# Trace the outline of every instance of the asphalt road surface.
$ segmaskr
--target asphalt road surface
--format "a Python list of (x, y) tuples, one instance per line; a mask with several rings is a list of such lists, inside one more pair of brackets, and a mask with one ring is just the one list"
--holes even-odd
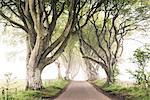
[(72, 82), (71, 82), (69, 86), (67, 88), (60, 96), (55, 99), (56, 100), (111, 100), (110, 98), (99, 92), (90, 84), (87, 82), (82, 82), (74, 81)]

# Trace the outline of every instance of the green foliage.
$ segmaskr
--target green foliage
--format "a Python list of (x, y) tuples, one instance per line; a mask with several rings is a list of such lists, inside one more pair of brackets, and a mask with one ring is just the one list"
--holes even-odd
[(71, 38), (69, 40), (69, 42), (66, 48), (66, 52), (70, 51), (70, 49), (77, 49), (78, 47), (77, 43), (78, 45), (78, 39), (77, 34), (71, 35)]
[(112, 67), (112, 71), (114, 72), (112, 72), (114, 80), (112, 81), (115, 82), (117, 77), (120, 73), (119, 68), (117, 64), (116, 64)]
[(150, 49), (146, 47), (144, 47), (144, 49), (139, 48), (135, 50), (133, 57), (134, 55), (134, 64), (135, 62), (138, 66), (138, 67), (134, 72), (129, 70), (128, 71), (133, 77), (134, 78), (135, 78), (137, 84), (144, 88), (148, 88), (146, 87), (150, 86), (150, 72), (148, 72), (146, 68), (147, 68), (147, 65), (149, 61), (150, 57)]
[(41, 99), (44, 98), (48, 97), (49, 98), (54, 96), (58, 94), (68, 83), (68, 81), (62, 80), (53, 80), (55, 81), (50, 81), (46, 82), (44, 88), (40, 91), (32, 91), (34, 90), (22, 91), (18, 92), (18, 93), (15, 98), (15, 100), (39, 100), (40, 97)]
[[(26, 91), (22, 90), (16, 91), (16, 93), (13, 93), (12, 90), (8, 90), (10, 91), (9, 94), (9, 98), (7, 98), (7, 100), (42, 100), (42, 98), (44, 98), (48, 97), (48, 98), (56, 96), (68, 83), (68, 81), (64, 80), (53, 80), (51, 81), (45, 81), (45, 84), (43, 89), (39, 91), (30, 90)], [(0, 94), (1, 99), (0, 97), (0, 100), (6, 100), (6, 99), (5, 97), (4, 99)], [(11, 86), (8, 87), (12, 88), (12, 84)]]
[(150, 98), (150, 89), (145, 89), (138, 87), (134, 86), (130, 85), (132, 86), (127, 86), (123, 83), (115, 83), (108, 86), (104, 85), (103, 81), (102, 80), (98, 80), (94, 82), (97, 86), (101, 87), (104, 91), (109, 92), (107, 93), (123, 96), (125, 96), (125, 100), (149, 100)]
[(148, 62), (150, 58), (150, 49), (145, 47), (144, 50), (140, 49), (141, 48), (136, 49), (133, 56), (134, 56), (135, 62), (136, 63), (140, 65), (138, 66), (146, 66), (146, 65)]
[(68, 16), (67, 17), (68, 12), (67, 11), (61, 15), (57, 21), (56, 26), (54, 30), (54, 33), (52, 35), (52, 41), (56, 40), (61, 34), (64, 30), (65, 26), (66, 25)]
[[(70, 36), (70, 39), (69, 39), (67, 47), (65, 48), (65, 51), (63, 52), (64, 55), (61, 56), (64, 61), (66, 61), (65, 59), (67, 59), (67, 63), (68, 63), (68, 61), (70, 61), (72, 58), (75, 57), (76, 55), (79, 55), (80, 51), (79, 51), (79, 43), (78, 43), (78, 37), (77, 37), (77, 34), (74, 34)], [(65, 58), (65, 59), (64, 59)]]
[(104, 80), (95, 80), (93, 83), (100, 87), (101, 86), (106, 83), (105, 82)]

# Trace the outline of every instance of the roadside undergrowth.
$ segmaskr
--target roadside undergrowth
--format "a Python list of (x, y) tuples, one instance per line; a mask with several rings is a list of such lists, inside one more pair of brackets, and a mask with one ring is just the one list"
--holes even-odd
[(148, 88), (142, 88), (136, 85), (128, 85), (124, 83), (125, 84), (121, 83), (116, 83), (108, 85), (104, 85), (105, 81), (101, 80), (97, 80), (92, 83), (97, 86), (99, 88), (108, 93), (112, 95), (117, 95), (121, 96), (125, 98), (125, 100), (150, 100), (150, 89)]

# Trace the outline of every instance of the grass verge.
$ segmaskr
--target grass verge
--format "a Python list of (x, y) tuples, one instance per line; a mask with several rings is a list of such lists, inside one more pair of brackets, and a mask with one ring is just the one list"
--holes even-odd
[[(46, 81), (44, 84), (44, 89), (43, 89), (39, 91), (30, 90), (26, 91), (22, 90), (16, 92), (18, 93), (14, 92), (14, 93), (10, 91), (9, 92), (7, 96), (8, 100), (42, 100), (48, 98), (48, 99), (53, 98), (60, 94), (61, 91), (66, 87), (69, 82), (70, 81), (62, 80), (54, 80), (52, 81)], [(4, 96), (1, 96), (0, 100), (5, 100), (4, 97), (6, 98), (6, 95), (2, 95)]]
[(96, 86), (100, 88), (104, 91), (110, 94), (115, 95), (119, 95), (126, 98), (123, 99), (128, 100), (150, 100), (150, 90), (149, 88), (145, 89), (141, 88), (137, 86), (127, 86), (122, 84), (116, 83), (112, 84), (108, 86), (104, 85), (105, 82), (102, 80), (97, 80), (93, 82)]

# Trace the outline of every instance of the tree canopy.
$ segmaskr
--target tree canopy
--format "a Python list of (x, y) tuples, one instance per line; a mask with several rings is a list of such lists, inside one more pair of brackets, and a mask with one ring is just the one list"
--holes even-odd
[[(41, 89), (42, 85), (41, 74), (43, 69), (48, 65), (54, 62), (64, 51), (67, 46), (69, 40), (74, 34), (78, 34), (80, 42), (80, 48), (83, 58), (89, 59), (95, 62), (103, 67), (109, 77), (109, 81), (112, 81), (111, 78), (113, 72), (113, 68), (116, 63), (118, 58), (121, 53), (122, 49), (123, 38), (128, 32), (137, 28), (139, 22), (145, 20), (149, 18), (149, 12), (147, 7), (150, 3), (139, 0), (0, 0), (0, 15), (3, 19), (2, 18), (2, 22), (13, 27), (22, 29), (26, 33), (27, 55), (26, 63), (27, 69), (27, 89)], [(86, 48), (90, 49), (90, 51), (86, 51)], [(89, 52), (92, 52), (92, 55), (89, 55)]]

